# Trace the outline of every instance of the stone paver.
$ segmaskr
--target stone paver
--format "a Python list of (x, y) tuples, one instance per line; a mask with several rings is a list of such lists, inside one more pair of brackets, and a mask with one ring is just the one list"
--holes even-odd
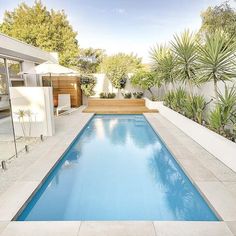
[(0, 221), (0, 236), (1, 234), (1, 233), (6, 227), (9, 223), (10, 222), (6, 222), (2, 221), (1, 223)]
[(152, 222), (140, 222), (142, 221), (136, 222), (122, 221), (120, 222), (82, 222), (78, 236), (155, 236), (155, 230)]
[(79, 231), (80, 223), (81, 222), (65, 222), (67, 221), (61, 222), (52, 222), (48, 221), (50, 222), (12, 222), (8, 224), (8, 225), (2, 233), (1, 236), (77, 236)]
[(223, 182), (223, 183), (229, 192), (230, 191), (236, 198), (236, 182)]
[(157, 236), (233, 236), (233, 234), (232, 233), (224, 222), (154, 222), (155, 227)]
[(226, 222), (229, 228), (230, 229), (234, 236), (236, 236), (236, 221), (232, 221), (230, 222)]
[(201, 161), (202, 165), (211, 171), (220, 181), (231, 181), (236, 182), (236, 176), (235, 172), (230, 169), (221, 162), (219, 160), (213, 159), (207, 159), (209, 160), (205, 160)]
[(11, 187), (5, 193), (1, 195), (0, 200), (0, 221), (9, 221), (13, 219), (17, 212), (21, 209), (24, 204), (35, 190), (39, 184), (39, 182), (34, 182), (30, 181), (26, 182), (21, 181), (17, 182)]
[(193, 159), (194, 160), (188, 159), (181, 159), (179, 161), (184, 169), (188, 174), (194, 181), (204, 181), (202, 180), (211, 181), (216, 181), (217, 179), (212, 173), (201, 165), (198, 161)]
[(211, 204), (216, 210), (225, 222), (226, 221), (236, 221), (236, 199), (227, 189), (221, 182), (214, 182), (200, 181), (195, 182), (201, 191), (206, 197)]

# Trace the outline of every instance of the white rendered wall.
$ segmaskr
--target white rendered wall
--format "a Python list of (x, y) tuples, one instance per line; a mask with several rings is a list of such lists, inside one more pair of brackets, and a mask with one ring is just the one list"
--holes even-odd
[[(13, 115), (14, 125), (16, 136), (24, 136), (22, 127), (24, 127), (25, 132), (27, 137), (39, 137), (41, 134), (45, 136), (52, 136), (55, 132), (54, 118), (53, 109), (53, 102), (52, 87), (10, 87), (10, 93)], [(18, 114), (20, 110), (30, 111), (32, 117), (24, 116), (24, 121), (19, 121), (19, 117)]]
[(110, 81), (106, 78), (105, 74), (101, 73), (99, 74), (94, 74), (94, 76), (96, 80), (96, 85), (94, 90), (96, 94), (92, 97), (99, 97), (99, 94), (102, 92), (107, 92), (105, 93), (112, 92), (116, 93), (116, 98), (123, 98), (122, 94), (120, 93), (130, 92), (132, 93), (138, 91), (142, 91), (142, 89), (135, 87), (132, 86), (129, 79), (127, 80), (125, 88), (120, 91), (118, 91), (118, 89), (113, 88), (113, 87)]
[[(32, 87), (34, 87), (38, 85), (37, 82), (37, 75), (23, 75), (25, 82), (25, 86)], [(26, 61), (22, 62), (22, 69), (23, 71), (27, 71), (31, 69), (31, 68), (35, 66), (35, 63), (29, 61)]]

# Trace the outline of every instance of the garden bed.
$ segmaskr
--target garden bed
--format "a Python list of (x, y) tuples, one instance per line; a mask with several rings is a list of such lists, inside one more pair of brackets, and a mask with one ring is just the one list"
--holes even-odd
[(221, 161), (227, 166), (236, 172), (236, 143), (235, 143), (220, 135), (201, 125), (171, 109), (165, 106), (164, 106), (162, 102), (153, 102), (145, 98), (147, 108), (152, 109), (154, 108), (159, 110), (160, 114), (170, 121), (181, 130), (184, 132), (209, 152)]

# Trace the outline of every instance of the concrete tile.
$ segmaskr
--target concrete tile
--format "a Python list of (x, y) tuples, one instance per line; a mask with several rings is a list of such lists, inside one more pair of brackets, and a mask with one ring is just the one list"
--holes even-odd
[(236, 183), (236, 173), (223, 164), (223, 163), (216, 159), (210, 159), (202, 161), (201, 161), (203, 166), (204, 166), (208, 169), (221, 181), (235, 181)]
[(236, 199), (227, 189), (223, 184), (224, 183), (217, 182), (197, 181), (195, 183), (211, 204), (217, 211), (224, 221), (236, 221)]
[(21, 178), (20, 180), (25, 181), (37, 181), (41, 182), (44, 178), (49, 172), (57, 162), (67, 149), (69, 144), (67, 145), (63, 143), (58, 143), (56, 147), (54, 145), (52, 149), (45, 152), (43, 157), (42, 157), (29, 168), (24, 174)]
[(232, 221), (230, 222), (226, 222), (226, 223), (233, 234), (234, 235), (236, 235), (236, 221)]
[(9, 223), (10, 222), (6, 222), (2, 221), (1, 223), (0, 221), (0, 235), (2, 231), (6, 228)]
[(223, 222), (176, 222), (172, 221), (174, 222), (154, 222), (154, 224), (156, 231), (156, 235), (159, 236), (233, 236), (226, 224)]
[(223, 183), (229, 192), (230, 191), (236, 198), (236, 182), (223, 182)]
[(134, 222), (128, 221), (114, 222), (110, 221), (112, 222), (82, 222), (78, 236), (130, 236), (155, 236), (155, 232), (154, 227), (152, 222)]
[(45, 222), (34, 221), (36, 222), (13, 222), (9, 223), (9, 224), (2, 233), (1, 236), (77, 236), (78, 234), (79, 229), (80, 225), (80, 222), (71, 222), (67, 221), (55, 222), (51, 221)]
[(181, 165), (190, 177), (195, 181), (215, 181), (217, 180), (215, 176), (207, 169), (202, 166), (198, 161), (185, 159), (181, 159), (178, 161), (182, 164)]
[(171, 150), (170, 150), (172, 154), (173, 154), (176, 159), (183, 159), (192, 160), (196, 160), (195, 155), (191, 153), (187, 148), (186, 150), (186, 147), (182, 145), (177, 145), (179, 146), (172, 146)]
[(12, 219), (31, 195), (37, 187), (39, 184), (39, 182), (19, 182), (21, 181), (17, 182), (3, 194), (1, 195), (0, 202), (0, 221), (8, 221), (12, 220)]

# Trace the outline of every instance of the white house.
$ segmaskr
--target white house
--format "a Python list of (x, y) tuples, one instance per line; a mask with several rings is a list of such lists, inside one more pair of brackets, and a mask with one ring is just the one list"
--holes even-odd
[(0, 94), (6, 94), (7, 84), (8, 82), (10, 86), (36, 86), (40, 84), (40, 82), (35, 75), (23, 75), (25, 76), (18, 75), (19, 72), (32, 68), (32, 66), (40, 64), (46, 61), (58, 62), (57, 55), (56, 53), (52, 53), (46, 52), (40, 49), (8, 36), (0, 33)]

